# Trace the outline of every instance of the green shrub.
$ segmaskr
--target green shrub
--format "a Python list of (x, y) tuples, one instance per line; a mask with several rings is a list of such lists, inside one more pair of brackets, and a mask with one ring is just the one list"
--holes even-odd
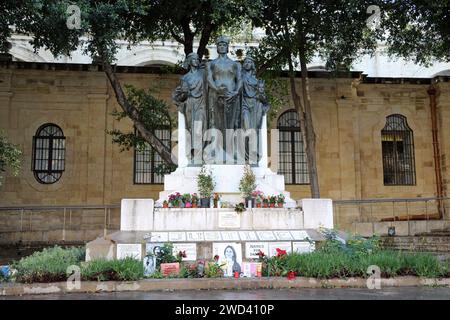
[(381, 275), (384, 278), (389, 277), (411, 275), (433, 278), (448, 276), (450, 271), (449, 265), (441, 262), (435, 257), (429, 254), (417, 253), (409, 253), (398, 251), (381, 250), (379, 244), (379, 239), (375, 237), (368, 239), (357, 237), (352, 238), (346, 245), (330, 237), (323, 245), (320, 249), (308, 254), (300, 254), (294, 253), (281, 257), (263, 258), (263, 276), (286, 276), (290, 270), (296, 272), (299, 276), (319, 278), (337, 278), (360, 277), (368, 277), (368, 267), (374, 265), (380, 267)]
[(412, 274), (422, 277), (433, 278), (437, 278), (446, 276), (447, 272), (447, 265), (440, 262), (438, 258), (430, 254), (420, 253), (413, 253), (409, 254), (404, 254), (404, 264), (407, 269), (411, 271)]
[(81, 279), (88, 281), (134, 281), (144, 278), (144, 269), (142, 261), (131, 258), (126, 258), (119, 260), (104, 260), (102, 259), (86, 262), (81, 265)]
[(20, 260), (12, 264), (12, 268), (17, 269), (16, 280), (20, 282), (30, 283), (35, 282), (46, 282), (65, 281), (67, 278), (67, 268), (72, 265), (77, 265), (84, 260), (85, 253), (85, 249), (82, 247), (62, 248), (58, 246), (54, 246), (56, 247), (44, 249)]

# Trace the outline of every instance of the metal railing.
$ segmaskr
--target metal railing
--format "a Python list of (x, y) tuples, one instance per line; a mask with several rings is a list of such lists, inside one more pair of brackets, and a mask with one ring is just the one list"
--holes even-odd
[(346, 200), (339, 200), (333, 201), (333, 207), (335, 220), (338, 225), (349, 225), (353, 223), (358, 223), (369, 222), (373, 223), (377, 222), (427, 220), (433, 220), (438, 219), (441, 213), (445, 220), (449, 218), (446, 213), (450, 213), (450, 198), (435, 198), (402, 198), (380, 199)]
[[(93, 233), (103, 230), (104, 236), (110, 230), (116, 230), (120, 229), (120, 205), (83, 205), (53, 206), (28, 205), (24, 206), (6, 206), (0, 207), (0, 238), (7, 242), (10, 240), (14, 241), (25, 240), (25, 232), (36, 232), (47, 233), (46, 238), (49, 232), (56, 232), (52, 240), (57, 240), (66, 241), (68, 232), (73, 231), (72, 239), (76, 238), (75, 234), (90, 231)], [(15, 239), (8, 238), (8, 234), (12, 234), (17, 232), (17, 236), (10, 236)], [(80, 236), (77, 240), (88, 240)], [(33, 236), (29, 236), (28, 240), (33, 241)], [(36, 241), (42, 241), (37, 238)]]

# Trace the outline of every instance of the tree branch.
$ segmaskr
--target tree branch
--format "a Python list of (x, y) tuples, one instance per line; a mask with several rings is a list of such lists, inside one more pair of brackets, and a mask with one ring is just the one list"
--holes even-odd
[(142, 137), (144, 139), (150, 144), (166, 163), (170, 164), (174, 164), (172, 157), (171, 150), (165, 145), (149, 130), (145, 126), (140, 119), (138, 110), (134, 106), (130, 105), (126, 98), (125, 94), (120, 83), (109, 62), (102, 56), (103, 69), (115, 93), (117, 102), (121, 107), (127, 114)]

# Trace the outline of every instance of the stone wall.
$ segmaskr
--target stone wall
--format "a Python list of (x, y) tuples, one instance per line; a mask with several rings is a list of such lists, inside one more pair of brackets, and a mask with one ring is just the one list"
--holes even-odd
[[(85, 205), (118, 204), (122, 198), (157, 198), (162, 185), (133, 185), (133, 151), (120, 152), (119, 146), (112, 144), (110, 136), (104, 132), (115, 129), (132, 130), (131, 122), (127, 120), (117, 121), (110, 115), (113, 110), (119, 108), (104, 73), (92, 67), (84, 67), (85, 71), (53, 70), (45, 64), (21, 69), (13, 65), (0, 67), (0, 127), (5, 130), (11, 141), (19, 145), (23, 152), (23, 169), (18, 177), (7, 176), (0, 190), (0, 206), (13, 205)], [(427, 91), (429, 84), (395, 83), (372, 83), (351, 78), (318, 78), (311, 78), (311, 96), (317, 143), (319, 177), (322, 197), (338, 200), (344, 199), (434, 197), (436, 188), (434, 169), (431, 124)], [(407, 117), (408, 123), (414, 133), (415, 156), (417, 185), (405, 187), (384, 187), (381, 150), (381, 131), (389, 114), (398, 113)], [(31, 170), (32, 138), (38, 128), (44, 123), (55, 123), (61, 127), (66, 137), (66, 169), (60, 181), (51, 185), (37, 183)], [(170, 98), (171, 92), (178, 82), (179, 75), (139, 73), (132, 70), (118, 73), (122, 82), (145, 88), (152, 87), (158, 97), (168, 102), (172, 109), (176, 125), (176, 113)], [(439, 108), (444, 179), (447, 190), (450, 186), (450, 89), (449, 82), (440, 84)], [(309, 185), (288, 185), (287, 189), (296, 200), (310, 196)], [(359, 211), (350, 210), (342, 214), (340, 225), (348, 225), (358, 217)], [(281, 109), (280, 113), (294, 107), (288, 96), (289, 103)], [(277, 159), (271, 158), (270, 165), (273, 170), (277, 170)], [(276, 128), (276, 118), (271, 124), (271, 128)]]

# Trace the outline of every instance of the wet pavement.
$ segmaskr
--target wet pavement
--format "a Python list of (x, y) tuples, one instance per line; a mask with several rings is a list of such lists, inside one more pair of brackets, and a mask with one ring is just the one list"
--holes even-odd
[(129, 292), (107, 293), (97, 293), (87, 294), (83, 293), (63, 294), (35, 295), (30, 295), (19, 297), (0, 297), (0, 300), (13, 300), (17, 299), (26, 300), (82, 300), (86, 299), (93, 300), (201, 300), (344, 300), (348, 299), (353, 300), (450, 300), (450, 287), (411, 287), (395, 288), (391, 287), (379, 290), (359, 289), (350, 288), (342, 289), (285, 289), (281, 290), (273, 289), (245, 290), (196, 290), (164, 292)]

